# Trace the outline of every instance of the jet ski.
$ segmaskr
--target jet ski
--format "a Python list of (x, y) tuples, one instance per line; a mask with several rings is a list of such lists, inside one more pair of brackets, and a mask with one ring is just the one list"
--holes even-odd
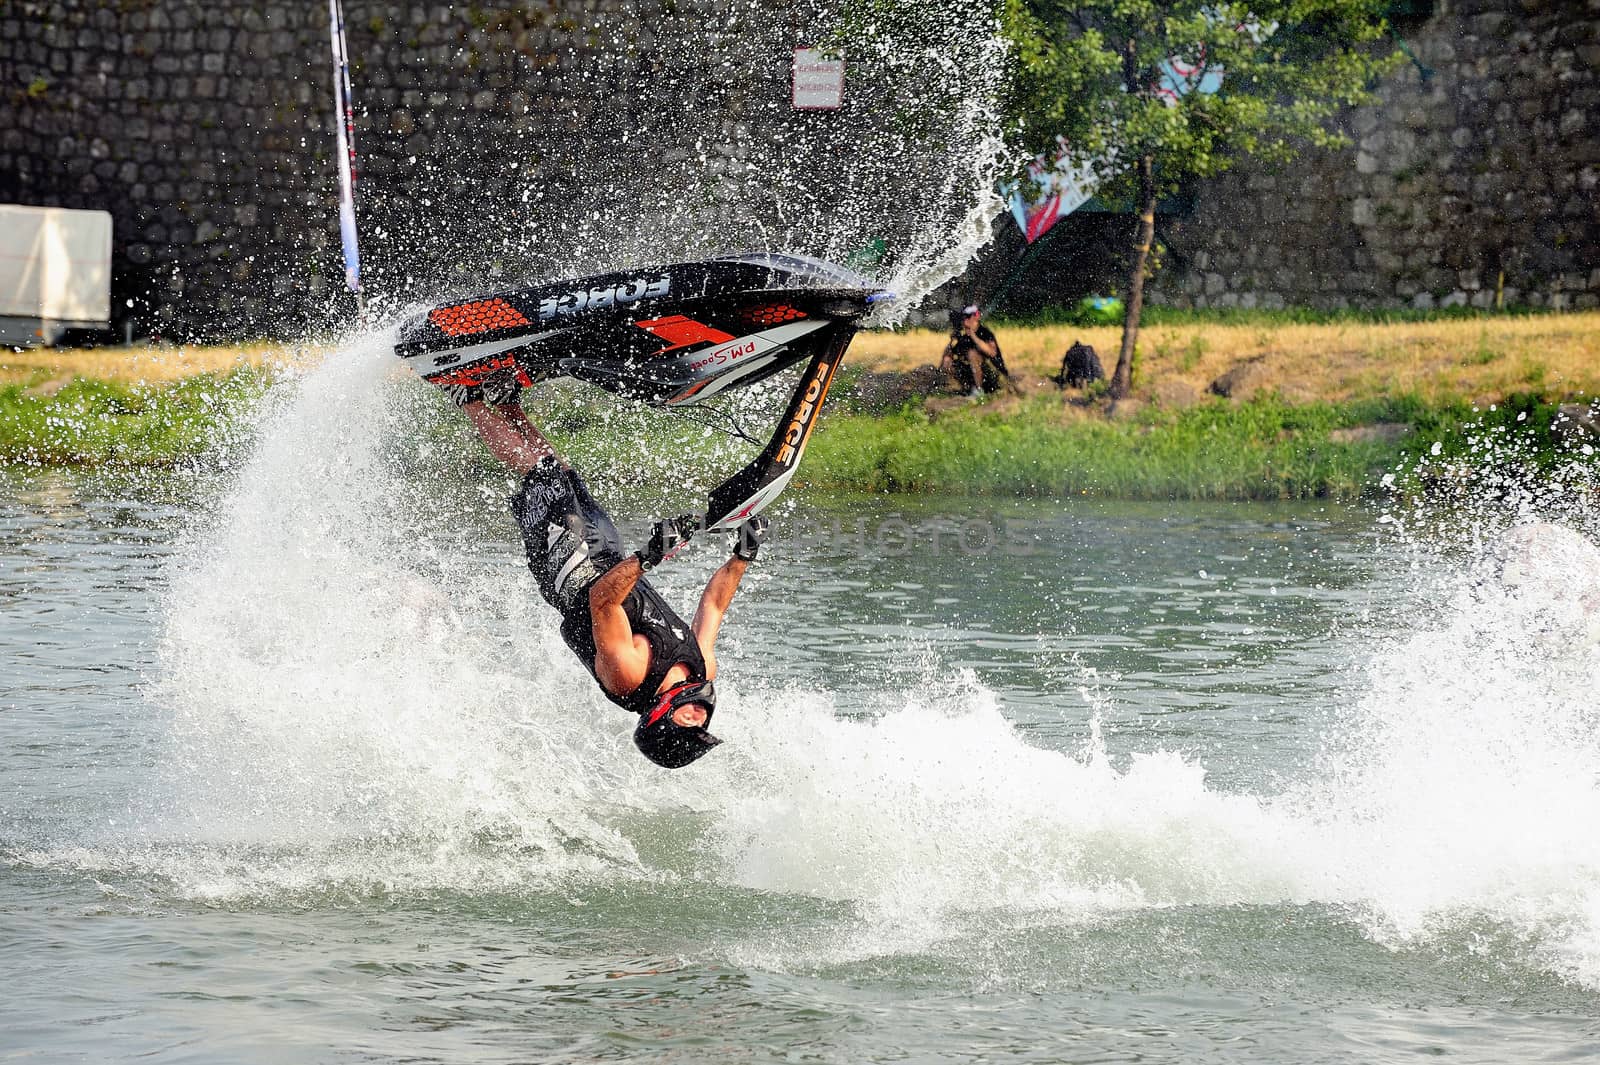
[(817, 420), (817, 413), (862, 317), (891, 294), (846, 268), (812, 258), (771, 253), (750, 253), (615, 272), (488, 294), (442, 304), (402, 322), (394, 352), (426, 380), (448, 390), (479, 385), (494, 374), (512, 374), (522, 384), (566, 376), (653, 407), (685, 407), (735, 389), (747, 387), (802, 361), (810, 360), (766, 448), (752, 462), (712, 492), (704, 518), (707, 528), (732, 528), (773, 501), (791, 479)]

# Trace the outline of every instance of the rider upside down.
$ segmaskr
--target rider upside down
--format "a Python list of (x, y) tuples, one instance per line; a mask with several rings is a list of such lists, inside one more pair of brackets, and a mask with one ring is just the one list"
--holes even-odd
[(634, 741), (653, 762), (673, 768), (688, 764), (718, 743), (707, 727), (715, 708), (715, 640), (736, 589), (767, 530), (765, 519), (751, 518), (738, 527), (737, 546), (707, 584), (691, 623), (684, 623), (643, 576), (702, 525), (693, 517), (658, 523), (645, 549), (627, 554), (611, 521), (579, 477), (528, 420), (518, 401), (521, 387), (554, 377), (569, 377), (659, 409), (686, 406), (757, 383), (799, 363), (807, 363), (764, 449), (709, 493), (703, 519), (709, 528), (726, 529), (772, 502), (792, 479), (851, 338), (875, 306), (894, 295), (850, 269), (816, 259), (763, 250), (556, 281), (443, 303), (402, 322), (393, 351), (426, 380), (444, 389), (466, 414), (493, 455), (523, 479), (512, 504), (542, 596), (562, 615), (561, 634), (611, 700), (640, 715)]
[(511, 503), (541, 595), (561, 614), (561, 636), (594, 677), (608, 700), (640, 716), (632, 738), (641, 752), (657, 765), (678, 769), (696, 760), (720, 742), (708, 729), (716, 704), (714, 646), (727, 609), (769, 526), (766, 518), (754, 517), (739, 527), (731, 555), (708, 581), (691, 623), (685, 623), (643, 575), (679, 548), (697, 528), (693, 518), (659, 521), (644, 549), (626, 554), (616, 527), (581, 478), (525, 416), (514, 387), (501, 394), (483, 389), (455, 397), (495, 457), (524, 478)]

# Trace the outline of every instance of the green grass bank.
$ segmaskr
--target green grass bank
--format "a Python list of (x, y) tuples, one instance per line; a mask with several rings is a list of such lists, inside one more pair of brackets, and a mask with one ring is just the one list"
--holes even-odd
[(1535, 462), (1551, 464), (1573, 460), (1572, 438), (1555, 429), (1560, 404), (1537, 394), (1522, 394), (1483, 410), (1463, 400), (1441, 403), (1406, 397), (1335, 403), (1287, 403), (1270, 394), (1239, 403), (1217, 400), (1178, 410), (1146, 407), (1123, 419), (1092, 415), (1064, 419), (1059, 398), (1031, 396), (1010, 410), (987, 412), (980, 408), (931, 416), (911, 407), (884, 417), (849, 415), (834, 418), (817, 433), (803, 473), (809, 484), (856, 490), (1050, 496), (1079, 495), (1134, 499), (1248, 500), (1357, 497), (1376, 487), (1383, 474), (1412, 469), (1420, 456), (1462, 457), (1479, 441), (1498, 434), (1516, 437), (1528, 447)]
[(25, 466), (164, 465), (213, 460), (235, 442), (234, 429), (249, 417), (271, 384), (268, 371), (242, 367), (228, 371), (201, 373), (172, 383), (140, 384), (80, 376), (44, 383), (16, 382), (0, 386), (0, 463)]
[[(1523, 392), (1490, 407), (1409, 396), (1334, 402), (1289, 403), (1270, 393), (1241, 402), (1216, 399), (1177, 409), (1147, 403), (1121, 418), (1044, 391), (995, 404), (956, 405), (932, 412), (916, 402), (882, 416), (853, 411), (848, 389), (843, 389), (813, 440), (798, 483), (846, 491), (1045, 496), (1079, 495), (1134, 499), (1237, 499), (1353, 498), (1375, 487), (1384, 473), (1412, 467), (1419, 455), (1459, 456), (1488, 434), (1512, 435), (1528, 445), (1534, 462), (1573, 462), (1575, 439), (1557, 428), (1560, 397)], [(0, 459), (8, 465), (165, 465), (212, 462), (230, 452), (271, 383), (268, 369), (238, 368), (225, 373), (203, 373), (171, 384), (137, 385), (78, 377), (53, 391), (17, 383), (0, 388)], [(726, 443), (676, 419), (608, 421), (549, 406), (540, 411), (557, 443), (591, 459), (613, 452), (618, 465), (657, 445), (677, 453), (700, 449), (727, 465)], [(423, 432), (465, 432), (446, 404), (429, 396)], [(631, 438), (618, 451), (617, 433)]]

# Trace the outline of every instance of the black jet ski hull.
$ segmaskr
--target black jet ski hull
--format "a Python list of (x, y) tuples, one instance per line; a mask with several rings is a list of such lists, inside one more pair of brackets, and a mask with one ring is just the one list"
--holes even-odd
[(789, 405), (765, 448), (757, 457), (711, 492), (703, 521), (710, 529), (732, 529), (759, 512), (778, 497), (793, 477), (820, 414), (820, 410), (855, 330), (845, 329), (830, 334), (828, 345), (814, 356), (791, 397)]
[(497, 373), (512, 373), (524, 384), (564, 375), (656, 407), (694, 404), (733, 388), (745, 387), (829, 348), (832, 334), (855, 325), (884, 293), (859, 275), (827, 263), (793, 256), (753, 254), (644, 268), (514, 290), (441, 305), (403, 323), (395, 352), (427, 380), (445, 388), (475, 386)]
[(820, 409), (861, 319), (886, 293), (861, 276), (826, 262), (799, 257), (760, 253), (631, 270), (510, 291), (444, 304), (403, 323), (395, 353), (427, 380), (447, 389), (479, 387), (493, 375), (510, 375), (523, 385), (564, 375), (655, 407), (682, 407), (754, 383), (805, 360), (810, 360), (768, 444), (755, 459), (712, 491), (702, 518), (707, 529), (733, 528), (771, 503), (792, 479), (818, 418)]

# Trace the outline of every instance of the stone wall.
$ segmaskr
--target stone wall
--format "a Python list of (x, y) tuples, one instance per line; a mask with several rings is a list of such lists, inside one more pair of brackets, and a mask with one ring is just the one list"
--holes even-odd
[[(569, 0), (479, 5), (345, 1), (357, 97), (358, 209), (368, 290), (396, 301), (504, 274), (551, 268), (540, 255), (560, 245), (563, 268), (607, 254), (646, 254), (677, 230), (708, 229), (723, 210), (717, 187), (747, 186), (737, 168), (752, 126), (780, 120), (798, 137), (812, 125), (849, 119), (789, 114), (789, 58), (814, 13), (810, 0), (765, 2), (758, 25), (723, 0)], [(349, 317), (352, 301), (341, 280), (327, 6), (303, 2), (241, 3), (234, 0), (13, 0), (0, 6), (0, 202), (108, 210), (114, 217), (114, 301), (116, 317), (173, 337), (284, 334)], [(867, 110), (870, 86), (858, 85), (854, 110)]]
[[(853, 155), (840, 146), (869, 142), (889, 100), (920, 70), (855, 64), (845, 109), (799, 113), (789, 106), (792, 49), (823, 37), (821, 0), (543, 0), (472, 5), (344, 0), (357, 107), (358, 209), (367, 289), (395, 303), (506, 277), (809, 239), (832, 228), (837, 249), (820, 240), (810, 250), (839, 254), (855, 245), (850, 226), (889, 237), (915, 223), (917, 203), (890, 219), (856, 191), (880, 196), (901, 178), (934, 187), (907, 159), (874, 147)], [(0, 11), (0, 202), (108, 210), (114, 217), (114, 306), (139, 329), (177, 336), (282, 335), (349, 318), (338, 232), (327, 8), (304, 0), (9, 0)]]
[[(940, 145), (976, 143), (978, 127), (930, 124), (929, 117), (959, 110), (964, 85), (926, 77), (927, 61), (885, 63), (877, 75), (853, 62), (846, 109), (833, 113), (792, 112), (787, 104), (790, 48), (817, 39), (824, 0), (561, 0), (473, 5), (345, 0), (358, 109), (359, 208), (368, 290), (395, 302), (509, 276), (769, 243), (839, 258), (877, 236), (893, 250), (951, 231), (970, 191), (949, 179), (951, 152), (915, 149), (906, 130)], [(11, 0), (0, 6), (0, 201), (110, 210), (115, 223), (114, 314), (140, 331), (189, 336), (285, 335), (349, 317), (338, 241), (326, 8), (314, 2), (219, 0)], [(1153, 286), (1154, 299), (1199, 306), (1522, 304), (1582, 308), (1600, 303), (1600, 0), (1440, 0), (1435, 16), (1406, 35), (1419, 57), (1383, 84), (1378, 105), (1348, 115), (1349, 150), (1309, 153), (1282, 173), (1247, 167), (1198, 190), (1194, 212), (1162, 221), (1166, 267)], [(925, 43), (942, 60), (963, 36), (932, 28)]]
[[(327, 8), (315, 2), (212, 0), (15, 0), (0, 7), (0, 70), (9, 71), (0, 99), (0, 202), (110, 210), (114, 218), (114, 307), (141, 330), (180, 336), (284, 335), (347, 318), (354, 300), (344, 289), (339, 235)], [(346, 1), (345, 12), (357, 94), (358, 208), (367, 291), (402, 301), (444, 285), (542, 267), (539, 233), (610, 204), (584, 202), (584, 195), (642, 161), (613, 147), (692, 96), (704, 122), (654, 138), (657, 154), (687, 159), (680, 138), (733, 138), (741, 100), (669, 47), (680, 40), (705, 45), (739, 31), (720, 0), (567, 0), (561, 3), (460, 5)], [(785, 68), (771, 63), (746, 79), (770, 98), (786, 95)], [(785, 28), (801, 20), (790, 3), (778, 3), (773, 25)], [(568, 231), (559, 242), (570, 251), (584, 235)]]
[(1186, 306), (1414, 307), (1520, 305), (1559, 308), (1600, 307), (1600, 0), (1440, 0), (1433, 18), (1406, 34), (1416, 59), (1385, 80), (1377, 103), (1346, 116), (1350, 148), (1335, 153), (1310, 151), (1283, 172), (1247, 167), (1199, 189), (1194, 213), (1165, 224), (1166, 268), (1154, 286), (1158, 300)]
[(0, 8), (0, 68), (11, 72), (0, 98), (0, 201), (111, 211), (114, 222), (114, 315), (140, 318), (140, 326), (202, 326), (208, 316), (238, 318), (247, 330), (256, 318), (304, 316), (324, 298), (331, 266), (327, 232), (304, 221), (321, 211), (332, 190), (324, 132), (325, 77), (311, 62), (328, 31), (314, 4), (270, 8), (240, 3), (9, 3)]

